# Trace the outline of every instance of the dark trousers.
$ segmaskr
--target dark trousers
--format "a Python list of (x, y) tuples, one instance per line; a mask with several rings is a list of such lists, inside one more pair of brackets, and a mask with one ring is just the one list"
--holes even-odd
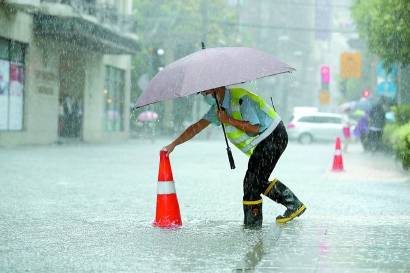
[(369, 147), (371, 151), (376, 151), (381, 150), (382, 146), (382, 140), (383, 130), (369, 130), (368, 139), (368, 143), (370, 147)]
[(273, 132), (255, 147), (254, 151), (249, 160), (248, 167), (244, 180), (243, 188), (244, 192), (243, 200), (248, 201), (261, 200), (261, 195), (268, 187), (270, 183), (269, 178), (280, 157), (287, 147), (288, 140), (288, 136), (283, 122), (280, 122)]

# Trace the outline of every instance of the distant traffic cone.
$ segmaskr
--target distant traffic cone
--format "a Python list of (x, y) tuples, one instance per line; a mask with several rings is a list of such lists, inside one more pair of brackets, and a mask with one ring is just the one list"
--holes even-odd
[(154, 225), (158, 227), (165, 228), (171, 228), (178, 227), (182, 225), (178, 201), (175, 188), (169, 157), (166, 155), (166, 151), (160, 151), (160, 163), (158, 176), (157, 193), (156, 215)]
[(342, 152), (341, 147), (341, 141), (339, 137), (336, 138), (335, 149), (335, 153), (333, 163), (332, 171), (337, 172), (344, 171), (343, 164)]

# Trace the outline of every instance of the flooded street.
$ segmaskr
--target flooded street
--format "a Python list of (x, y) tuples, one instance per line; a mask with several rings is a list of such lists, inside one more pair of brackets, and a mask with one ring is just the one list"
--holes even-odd
[(345, 173), (330, 173), (334, 151), (334, 143), (304, 145), (290, 143), (278, 165), (274, 175), (288, 184), (308, 208), (304, 215), (285, 225), (275, 225), (275, 217), (283, 212), (285, 208), (264, 197), (264, 223), (261, 230), (245, 230), (242, 225), (242, 182), (248, 158), (233, 150), (237, 169), (230, 170), (223, 144), (220, 140), (197, 140), (177, 148), (170, 157), (184, 227), (174, 230), (155, 228), (151, 225), (155, 216), (156, 189), (160, 149), (168, 140), (159, 140), (154, 143), (143, 141), (130, 141), (125, 144), (95, 145), (83, 144), (74, 145), (6, 148), (0, 150), (0, 161), (9, 163), (0, 167), (0, 219), (0, 272), (408, 272), (410, 229), (409, 202), (410, 180), (391, 158), (378, 154), (363, 153), (359, 144), (350, 145), (348, 153), (343, 154)]
[(410, 272), (410, 0), (183, 0), (0, 0), (0, 273), (97, 273), (264, 272), (389, 273)]

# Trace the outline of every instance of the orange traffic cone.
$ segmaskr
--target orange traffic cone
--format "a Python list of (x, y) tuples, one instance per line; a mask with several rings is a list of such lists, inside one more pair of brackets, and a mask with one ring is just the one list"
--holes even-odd
[(343, 171), (344, 171), (343, 165), (343, 161), (341, 147), (341, 141), (339, 137), (336, 138), (335, 149), (335, 153), (333, 163), (332, 171), (336, 172)]
[(175, 188), (169, 157), (166, 155), (166, 151), (160, 151), (160, 163), (158, 177), (157, 194), (156, 215), (154, 225), (158, 227), (165, 228), (173, 228), (178, 227), (182, 225), (178, 201)]

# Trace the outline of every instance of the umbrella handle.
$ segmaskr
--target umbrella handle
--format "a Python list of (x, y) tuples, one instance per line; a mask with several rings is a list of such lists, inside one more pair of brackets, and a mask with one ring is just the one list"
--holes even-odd
[(231, 169), (235, 169), (235, 165), (232, 153), (230, 148), (228, 144), (227, 151), (228, 157)]
[[(226, 148), (231, 169), (235, 169), (235, 165), (232, 153), (227, 140), (224, 124), (221, 122), (222, 127), (225, 140), (227, 148)], [(214, 98), (216, 102), (218, 110), (220, 110), (220, 106), (218, 101), (217, 100), (216, 95), (214, 95)], [(203, 41), (201, 43), (202, 49), (206, 49), (205, 44)]]
[[(232, 153), (227, 140), (225, 128), (224, 124), (221, 122), (222, 127), (225, 140), (227, 148), (226, 148), (231, 169), (235, 169), (235, 165)], [(221, 108), (218, 101), (216, 97), (216, 95), (214, 95), (214, 98), (216, 102), (218, 110), (221, 110)]]

